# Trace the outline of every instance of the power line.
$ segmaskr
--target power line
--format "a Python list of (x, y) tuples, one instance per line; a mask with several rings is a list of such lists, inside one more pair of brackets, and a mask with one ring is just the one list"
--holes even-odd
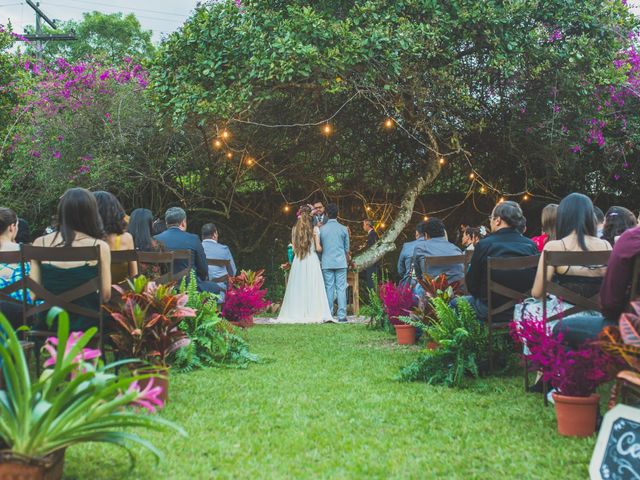
[[(186, 18), (189, 16), (173, 12), (144, 9), (133, 7), (125, 7), (129, 10), (145, 12), (171, 16), (175, 17), (176, 16)], [(70, 1), (83, 4), (88, 4), (109, 7), (115, 9), (120, 9), (120, 7), (107, 3), (97, 2), (86, 0), (68, 0)], [(72, 8), (77, 8), (76, 6)]]
[[(154, 17), (139, 15), (136, 14), (136, 17), (142, 19), (153, 20), (176, 24), (174, 23), (178, 23), (174, 20), (163, 18)], [(82, 8), (76, 5), (69, 5), (56, 3), (52, 2), (48, 2), (48, 6), (49, 5), (74, 9), (78, 11), (84, 12)], [(118, 13), (126, 13), (116, 7), (111, 7), (117, 10), (119, 10)], [(135, 13), (133, 12), (127, 12), (130, 13)]]

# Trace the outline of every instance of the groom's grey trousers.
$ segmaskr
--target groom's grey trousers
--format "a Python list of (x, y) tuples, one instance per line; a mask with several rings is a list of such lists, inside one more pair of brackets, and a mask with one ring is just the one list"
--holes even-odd
[(337, 293), (338, 309), (337, 316), (339, 320), (346, 319), (347, 317), (347, 298), (346, 294), (347, 290), (347, 268), (342, 268), (340, 269), (322, 269), (330, 311), (333, 313), (333, 306)]

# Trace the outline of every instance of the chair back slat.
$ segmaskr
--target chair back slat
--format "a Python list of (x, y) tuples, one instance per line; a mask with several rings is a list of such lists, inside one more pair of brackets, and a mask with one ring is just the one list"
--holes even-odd
[(138, 262), (138, 252), (135, 250), (121, 250), (117, 251), (111, 251), (111, 264), (117, 264), (134, 262)]
[(218, 259), (208, 258), (206, 263), (210, 266), (226, 267), (227, 274), (220, 277), (212, 278), (209, 279), (210, 281), (218, 283), (223, 283), (228, 282), (231, 275), (231, 261), (227, 259)]
[[(549, 281), (544, 274), (543, 285), (543, 299), (550, 295), (554, 295), (560, 299), (574, 305), (573, 307), (550, 317), (547, 317), (546, 310), (546, 301), (543, 305), (543, 315), (547, 322), (557, 320), (563, 317), (584, 311), (600, 310), (599, 291), (594, 295), (590, 297), (586, 297), (555, 282)], [(561, 266), (572, 267), (606, 267), (612, 251), (588, 251), (584, 252), (566, 251), (557, 252), (553, 251), (543, 251), (543, 257), (544, 271), (546, 272), (548, 267), (557, 267)]]
[(445, 266), (459, 264), (465, 265), (464, 264), (466, 260), (466, 255), (455, 255), (451, 256), (427, 256), (423, 257), (423, 262), (426, 273), (428, 267), (434, 267)]
[[(102, 302), (102, 284), (100, 276), (101, 267), (100, 246), (80, 247), (40, 247), (22, 245), (23, 261), (54, 262), (84, 262), (88, 264), (95, 262), (97, 274), (87, 281), (76, 287), (58, 294), (52, 292), (39, 283), (35, 282), (32, 278), (27, 278), (25, 283), (27, 288), (34, 292), (40, 303), (32, 305), (24, 304), (24, 315), (26, 323), (30, 323), (28, 319), (33, 318), (55, 306), (65, 309), (68, 313), (80, 315), (98, 320), (98, 348), (102, 349), (104, 327), (103, 322), (103, 314), (101, 304), (96, 311), (73, 303), (92, 293), (97, 293), (100, 302)], [(41, 337), (56, 333), (51, 331), (32, 329), (27, 334), (31, 336)]]
[(157, 265), (161, 267), (166, 273), (162, 274), (158, 277), (153, 279), (156, 283), (163, 284), (170, 283), (173, 279), (173, 268), (174, 252), (170, 251), (158, 252), (153, 252), (137, 251), (137, 261), (142, 264)]

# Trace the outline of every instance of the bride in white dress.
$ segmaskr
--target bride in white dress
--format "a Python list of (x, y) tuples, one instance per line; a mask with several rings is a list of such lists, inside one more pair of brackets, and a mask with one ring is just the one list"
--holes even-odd
[(312, 226), (311, 208), (307, 205), (300, 208), (297, 222), (292, 231), (292, 242), (295, 255), (289, 274), (287, 287), (277, 323), (320, 323), (333, 320), (328, 302), (320, 263), (317, 253), (322, 251), (319, 238), (319, 228)]

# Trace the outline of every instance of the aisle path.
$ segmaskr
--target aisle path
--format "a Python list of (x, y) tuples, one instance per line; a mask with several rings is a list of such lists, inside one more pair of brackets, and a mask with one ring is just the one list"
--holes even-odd
[(393, 379), (399, 368), (417, 355), (417, 349), (398, 348), (388, 334), (369, 331), (364, 325), (331, 325), (256, 326), (247, 333), (252, 349), (266, 360), (245, 370), (213, 369), (171, 376), (171, 402), (163, 415), (182, 424), (191, 435), (187, 440), (164, 434), (151, 437), (166, 452), (166, 460), (155, 469), (150, 458), (144, 455), (134, 473), (127, 474), (126, 457), (118, 450), (96, 446), (73, 448), (68, 455), (67, 478), (178, 479), (385, 478), (483, 478), (546, 478), (585, 479), (593, 440), (566, 440), (555, 433), (553, 409), (543, 407), (540, 397), (522, 394), (520, 377), (482, 382), (469, 391), (399, 383)]

